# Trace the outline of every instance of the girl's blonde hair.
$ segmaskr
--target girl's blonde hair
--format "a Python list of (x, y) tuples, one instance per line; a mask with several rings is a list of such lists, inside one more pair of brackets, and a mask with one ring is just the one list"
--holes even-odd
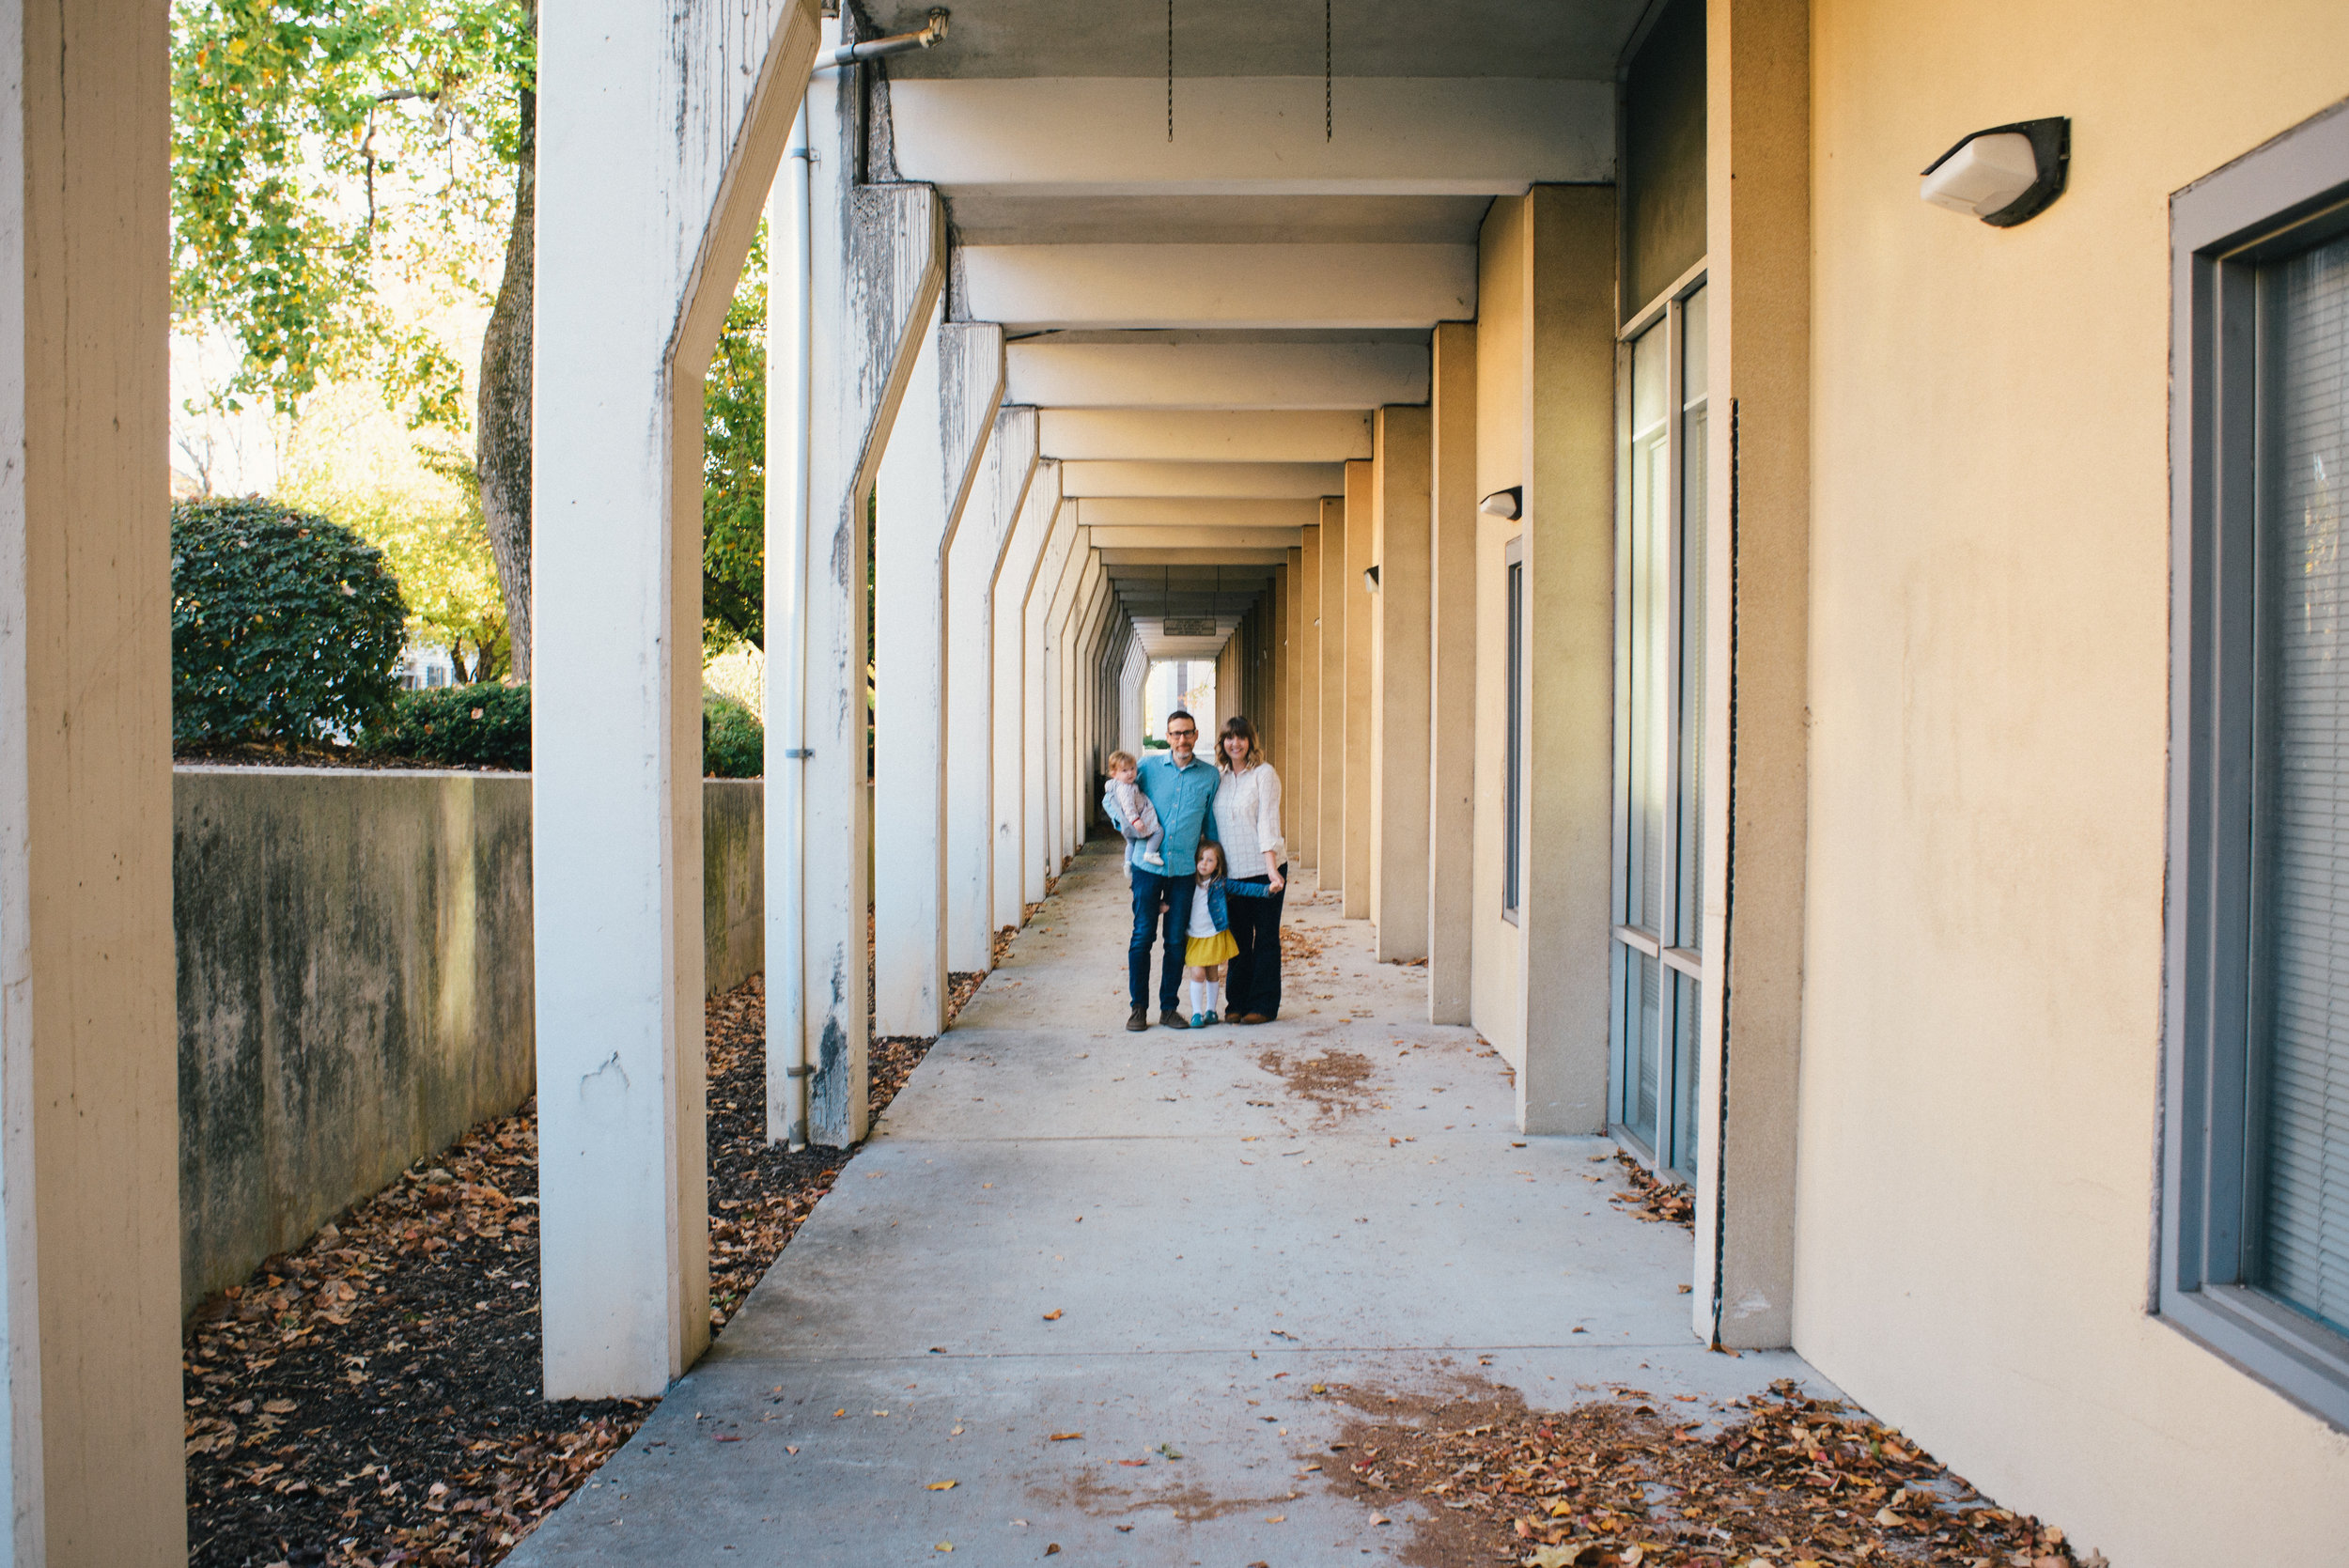
[(1212, 852), (1215, 857), (1215, 869), (1210, 879), (1222, 879), (1228, 876), (1228, 868), (1224, 853), (1219, 841), (1202, 838), (1198, 846), (1201, 852)]
[(1119, 767), (1130, 765), (1138, 766), (1137, 760), (1132, 753), (1120, 750), (1110, 753), (1106, 760), (1106, 769), (1113, 773)]

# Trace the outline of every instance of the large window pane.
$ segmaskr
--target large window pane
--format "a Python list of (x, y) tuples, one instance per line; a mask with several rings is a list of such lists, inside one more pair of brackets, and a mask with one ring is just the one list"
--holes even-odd
[(1661, 920), (1666, 800), (1663, 735), (1650, 718), (1666, 691), (1669, 579), (1665, 532), (1670, 489), (1669, 333), (1660, 322), (1633, 344), (1629, 550), (1630, 681), (1628, 801), (1629, 828), (1626, 924), (1656, 932)]
[(2342, 637), (2349, 602), (2349, 562), (2343, 559), (2343, 489), (2349, 478), (2349, 238), (2263, 269), (2260, 649), (2261, 669), (2255, 794), (2254, 1039), (2265, 1091), (2260, 1283), (2290, 1305), (2349, 1332), (2349, 645)]
[(1707, 341), (1706, 291), (1701, 287), (1686, 303), (1682, 310), (1683, 401), (1679, 447), (1681, 514), (1676, 574), (1678, 579), (1679, 738), (1677, 764), (1677, 893), (1672, 940), (1681, 948), (1695, 951), (1702, 946), (1702, 882), (1706, 593), (1705, 549), (1707, 481)]

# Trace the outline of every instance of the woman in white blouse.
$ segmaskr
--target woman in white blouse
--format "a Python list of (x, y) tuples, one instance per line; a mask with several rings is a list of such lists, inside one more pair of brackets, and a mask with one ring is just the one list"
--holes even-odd
[(1280, 828), (1281, 782), (1274, 768), (1263, 758), (1252, 722), (1237, 715), (1224, 722), (1220, 737), (1218, 762), (1221, 772), (1213, 805), (1216, 834), (1222, 846), (1229, 877), (1267, 887), (1270, 897), (1233, 897), (1228, 911), (1231, 932), (1238, 946), (1226, 975), (1226, 1016), (1234, 1024), (1260, 1024), (1277, 1017), (1280, 997), (1280, 927), (1285, 875), (1285, 847)]

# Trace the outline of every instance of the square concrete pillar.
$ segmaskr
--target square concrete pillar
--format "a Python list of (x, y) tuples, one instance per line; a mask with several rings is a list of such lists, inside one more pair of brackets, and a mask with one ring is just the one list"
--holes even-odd
[(1367, 920), (1370, 916), (1372, 815), (1372, 644), (1374, 601), (1364, 577), (1374, 559), (1375, 534), (1373, 461), (1359, 458), (1346, 465), (1346, 547), (1339, 584), (1340, 611), (1346, 625), (1342, 708), (1345, 725), (1345, 779), (1341, 812), (1345, 846), (1344, 918)]
[(1377, 956), (1382, 961), (1411, 962), (1428, 957), (1429, 775), (1430, 411), (1422, 405), (1377, 410), (1374, 427), (1373, 498), (1374, 556), (1379, 589), (1371, 598), (1373, 634), (1371, 685), (1371, 899)]
[(708, 1341), (704, 1084), (701, 692), (702, 384), (817, 46), (818, 15), (811, 0), (672, 13), (606, 1), (548, 10), (540, 25), (534, 501), (534, 885), (544, 1386), (548, 1398), (659, 1394)]
[(992, 606), (996, 697), (994, 706), (991, 924), (995, 930), (1017, 929), (1023, 921), (1026, 892), (1030, 711), (1028, 670), (1034, 658), (1027, 639), (1028, 605), (1060, 508), (1058, 461), (1039, 461), (999, 570)]
[(1450, 321), (1434, 329), (1431, 421), (1431, 536), (1429, 602), (1429, 696), (1428, 966), (1430, 1022), (1455, 1025), (1470, 1023), (1473, 959), (1477, 620), (1476, 326)]
[(172, 854), (168, 411), (169, 21), (160, 0), (9, 6), (0, 25), (8, 91), (1, 110), (0, 284), (8, 333), (0, 355), (0, 1251), (8, 1281), (0, 1314), (0, 1475), (9, 1525), (0, 1560), (61, 1568), (163, 1568), (186, 1559), (179, 1358), (179, 1225)]
[(1536, 186), (1524, 201), (1523, 335), (1525, 401), (1523, 527), (1526, 592), (1525, 707), (1527, 728), (1522, 928), (1524, 1063), (1517, 1077), (1521, 1124), (1528, 1132), (1595, 1133), (1607, 1127), (1611, 889), (1614, 487), (1614, 193), (1606, 186)]
[(1018, 682), (1005, 682), (998, 667), (996, 606), (999, 592), (1023, 593), (1034, 551), (1016, 565), (1009, 558), (1037, 464), (1036, 410), (1014, 407), (998, 411), (970, 502), (948, 551), (946, 724), (947, 830), (946, 962), (948, 971), (983, 972), (991, 968), (999, 739), (1003, 735), (998, 709), (1007, 686), (1016, 705)]
[(1346, 755), (1346, 624), (1345, 581), (1347, 566), (1347, 516), (1344, 496), (1322, 499), (1318, 530), (1320, 545), (1319, 623), (1317, 844), (1320, 856), (1318, 889), (1323, 893), (1344, 893), (1347, 868), (1345, 816)]
[(1064, 780), (1059, 767), (1061, 722), (1059, 708), (1061, 675), (1058, 666), (1060, 637), (1088, 552), (1077, 506), (1063, 506), (1062, 526), (1048, 551), (1046, 567), (1031, 598), (1034, 664), (1031, 691), (1034, 703), (1028, 847), (1028, 903), (1045, 898), (1049, 881), (1059, 875), (1059, 807)]
[(874, 836), (874, 1028), (884, 1036), (936, 1036), (943, 1028), (947, 965), (946, 895), (947, 749), (949, 693), (947, 660), (947, 562), (993, 425), (1004, 378), (1003, 333), (994, 323), (947, 322), (936, 302), (880, 462), (876, 497), (874, 598), (875, 633), (874, 812), (889, 830)]
[(1321, 673), (1320, 598), (1320, 528), (1317, 523), (1300, 529), (1301, 545), (1290, 552), (1295, 573), (1298, 611), (1294, 639), (1295, 740), (1291, 756), (1280, 763), (1284, 794), (1283, 815), (1293, 859), (1300, 867), (1319, 866), (1320, 676)]
[(1706, 777), (1731, 781), (1719, 808), (1709, 798), (1704, 845), (1706, 978), (1699, 1084), (1700, 1124), (1694, 1316), (1699, 1333), (1736, 1348), (1781, 1346), (1792, 1343), (1797, 1093), (1800, 1056), (1808, 775), (1811, 302), (1809, 9), (1787, 0), (1719, 0), (1707, 9), (1708, 365), (1708, 695), (1721, 722), (1707, 722)]

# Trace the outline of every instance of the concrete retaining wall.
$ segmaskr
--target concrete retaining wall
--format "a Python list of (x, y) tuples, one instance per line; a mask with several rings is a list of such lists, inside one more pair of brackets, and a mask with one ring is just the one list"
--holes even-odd
[[(533, 1091), (535, 1063), (530, 780), (526, 774), (189, 767), (174, 770), (174, 908), (178, 968), (182, 1310), (309, 1235), (319, 1224), (479, 1121), (516, 1109)], [(762, 968), (762, 785), (754, 780), (705, 784), (707, 986), (728, 989)]]

